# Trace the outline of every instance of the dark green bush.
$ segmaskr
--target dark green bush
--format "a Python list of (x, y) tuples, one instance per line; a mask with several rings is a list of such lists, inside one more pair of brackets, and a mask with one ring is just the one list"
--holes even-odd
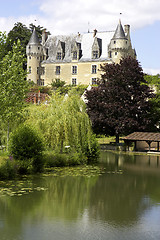
[[(9, 150), (11, 154), (15, 160), (28, 161), (32, 160), (32, 166), (34, 171), (37, 172), (41, 171), (43, 167), (43, 157), (44, 145), (42, 139), (38, 133), (30, 126), (26, 125), (21, 125), (20, 127), (15, 130), (11, 136), (10, 141), (10, 145)], [(24, 167), (24, 168), (28, 168), (28, 167), (27, 163)]]
[(57, 153), (53, 151), (48, 151), (44, 153), (45, 165), (47, 167), (57, 167), (70, 166), (82, 164), (86, 163), (86, 157), (82, 154), (76, 152), (74, 153)]
[(91, 141), (90, 144), (90, 149), (88, 145), (86, 145), (85, 154), (87, 158), (87, 163), (89, 164), (98, 162), (98, 160), (100, 152), (100, 148), (97, 140), (95, 136), (96, 135), (92, 135), (91, 139), (89, 140)]
[(14, 179), (16, 177), (17, 173), (17, 168), (15, 163), (12, 159), (12, 162), (9, 158), (8, 160), (4, 160), (6, 161), (0, 165), (0, 178), (1, 180), (8, 179)]
[(33, 171), (33, 161), (30, 159), (26, 160), (28, 161), (24, 160), (19, 160), (15, 161), (17, 162), (17, 173), (21, 175), (31, 174)]

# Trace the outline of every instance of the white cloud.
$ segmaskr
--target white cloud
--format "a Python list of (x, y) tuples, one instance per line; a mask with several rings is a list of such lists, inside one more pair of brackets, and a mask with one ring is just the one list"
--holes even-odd
[(31, 15), (24, 17), (23, 16), (18, 18), (15, 16), (11, 18), (0, 18), (1, 31), (7, 30), (8, 32), (13, 26), (15, 22), (21, 21), (28, 26), (36, 17), (38, 25), (39, 24), (46, 27), (50, 30), (52, 34), (64, 33), (75, 32), (83, 32), (87, 31), (89, 26), (91, 31), (96, 28), (99, 30), (114, 30), (120, 16), (119, 13), (122, 13), (121, 17), (122, 23), (131, 25), (133, 30), (153, 23), (155, 21), (160, 20), (160, 16), (159, 12), (160, 6), (160, 1), (154, 0), (116, 0), (50, 0), (34, 0), (39, 8), (39, 15)]
[[(160, 21), (160, 16), (159, 12), (160, 6), (160, 1), (154, 0), (89, 0), (32, 0), (31, 2), (29, 1), (31, 11), (33, 6), (33, 1), (34, 1), (34, 7), (37, 6), (36, 13), (39, 14), (17, 17), (15, 16), (7, 18), (0, 18), (0, 31), (10, 31), (13, 27), (15, 23), (20, 22), (24, 24), (28, 27), (30, 23), (34, 23), (35, 19), (37, 20), (37, 24), (47, 28), (53, 35), (60, 34), (74, 33), (81, 32), (93, 31), (95, 28), (99, 31), (115, 30), (118, 22), (119, 18), (121, 18), (123, 24), (130, 24), (132, 32), (137, 29), (146, 26), (150, 25), (157, 21)], [(142, 41), (142, 49), (138, 52), (142, 51), (143, 56), (147, 59), (149, 57), (143, 48), (143, 44), (145, 40), (145, 35)], [(149, 73), (155, 74), (160, 72), (159, 69), (155, 70), (149, 69), (148, 72)], [(151, 69), (153, 66), (153, 61), (148, 64), (152, 64)], [(155, 45), (153, 46), (156, 55)]]
[(123, 23), (127, 23), (132, 25), (135, 29), (152, 23), (157, 20), (160, 20), (159, 10), (160, 8), (160, 1), (154, 0), (120, 0), (72, 0), (46, 0), (41, 2), (40, 9), (50, 20), (52, 24), (51, 28), (53, 33), (62, 32), (68, 32), (87, 31), (89, 21), (91, 30), (93, 30), (95, 27), (100, 30), (107, 30), (114, 29), (120, 15), (119, 16), (120, 11), (123, 15), (121, 16)]
[(153, 69), (145, 68), (144, 67), (143, 72), (150, 75), (155, 75), (160, 74), (160, 69)]

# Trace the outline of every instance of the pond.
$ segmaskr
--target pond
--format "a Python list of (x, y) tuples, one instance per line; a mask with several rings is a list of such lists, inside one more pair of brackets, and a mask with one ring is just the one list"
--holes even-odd
[(96, 240), (144, 240), (160, 239), (160, 156), (144, 155), (139, 155), (111, 152), (101, 152), (101, 163), (97, 166), (67, 168), (62, 170), (57, 168), (54, 172), (47, 175), (44, 174), (36, 177), (25, 177), (19, 181), (14, 181), (0, 182), (0, 239), (3, 240)]

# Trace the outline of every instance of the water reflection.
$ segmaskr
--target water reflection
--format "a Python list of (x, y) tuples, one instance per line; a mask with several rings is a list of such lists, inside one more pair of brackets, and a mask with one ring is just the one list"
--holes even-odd
[(0, 197), (0, 232), (1, 240), (22, 240), (34, 239), (45, 240), (55, 239), (58, 240), (69, 239), (67, 240), (78, 239), (116, 239), (143, 239), (147, 240), (160, 238), (160, 231), (158, 225), (160, 218), (160, 175), (159, 156), (135, 155), (131, 155), (108, 152), (102, 152), (101, 157), (101, 165), (106, 169), (104, 175), (93, 177), (73, 177), (69, 176), (61, 177), (53, 177), (53, 176), (34, 178), (31, 180), (33, 185), (43, 187), (48, 189), (47, 191), (37, 192), (33, 192), (27, 195), (8, 197)]

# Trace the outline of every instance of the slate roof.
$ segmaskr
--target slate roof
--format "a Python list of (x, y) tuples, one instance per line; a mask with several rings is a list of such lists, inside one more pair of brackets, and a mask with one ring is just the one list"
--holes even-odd
[[(45, 45), (48, 49), (48, 53), (49, 57), (48, 58), (45, 62), (48, 63), (57, 62), (56, 57), (56, 53), (58, 41), (65, 42), (65, 54), (64, 59), (60, 62), (69, 62), (72, 60), (71, 57), (71, 51), (73, 46), (75, 42), (81, 43), (82, 56), (79, 61), (79, 62), (88, 61), (94, 61), (92, 58), (92, 47), (94, 42), (93, 31), (92, 33), (76, 34), (67, 35), (49, 36), (47, 40)], [(95, 59), (95, 61), (104, 61), (109, 59), (108, 54), (108, 46), (113, 36), (114, 32), (115, 31), (109, 31), (105, 32), (97, 32), (96, 37), (102, 40), (102, 51), (101, 55), (99, 59)]]
[(34, 27), (34, 29), (32, 33), (31, 37), (28, 44), (40, 44), (40, 42), (36, 31)]
[(160, 142), (160, 133), (146, 132), (135, 132), (133, 133), (132, 133), (127, 136), (122, 138), (122, 140), (138, 141), (149, 141), (156, 142)]
[(118, 24), (114, 35), (112, 39), (127, 39), (124, 32), (121, 22), (120, 20), (119, 23), (120, 24)]

